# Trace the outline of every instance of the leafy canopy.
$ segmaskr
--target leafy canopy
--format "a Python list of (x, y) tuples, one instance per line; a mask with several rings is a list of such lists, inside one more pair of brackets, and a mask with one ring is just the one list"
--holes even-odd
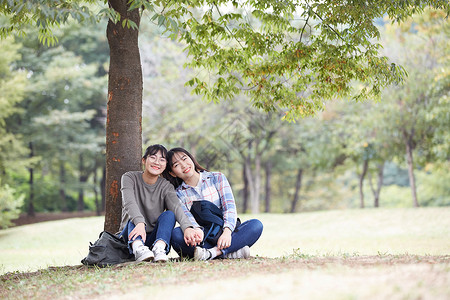
[[(342, 1), (337, 0), (315, 1), (260, 1), (256, 0), (230, 1), (205, 0), (201, 1), (183, 1), (163, 6), (157, 18), (159, 23), (163, 23), (173, 32), (173, 36), (185, 42), (187, 50), (192, 59), (188, 66), (207, 72), (201, 72), (187, 83), (194, 88), (194, 92), (214, 101), (233, 97), (242, 90), (251, 95), (254, 105), (266, 111), (282, 109), (286, 111), (285, 119), (294, 120), (297, 116), (311, 114), (323, 108), (323, 100), (343, 96), (351, 96), (356, 100), (379, 96), (383, 87), (401, 82), (406, 74), (403, 68), (389, 62), (387, 58), (378, 54), (381, 47), (376, 41), (381, 36), (374, 21), (388, 15), (390, 19), (400, 22), (410, 15), (423, 10), (427, 4), (439, 8), (449, 9), (447, 1)], [(355, 81), (361, 83), (356, 89), (352, 88)], [(175, 19), (179, 28), (175, 27)]]
[(0, 15), (3, 15), (5, 18), (0, 19), (0, 38), (4, 38), (13, 32), (21, 35), (25, 35), (25, 28), (29, 25), (35, 25), (39, 30), (39, 42), (49, 45), (57, 42), (57, 38), (52, 33), (52, 27), (58, 26), (67, 22), (70, 17), (75, 20), (81, 22), (88, 20), (95, 20), (94, 15), (88, 5), (98, 1), (92, 0), (76, 1), (46, 0), (28, 0), (24, 1), (4, 0), (0, 0)]
[[(404, 0), (400, 1), (382, 0), (369, 1), (361, 0), (223, 0), (184, 0), (166, 1), (128, 0), (129, 10), (138, 9), (149, 13), (152, 21), (166, 28), (172, 38), (184, 42), (191, 61), (186, 65), (199, 71), (196, 76), (186, 83), (193, 88), (193, 92), (215, 102), (233, 98), (242, 91), (250, 95), (254, 105), (266, 111), (284, 110), (286, 120), (295, 120), (298, 116), (312, 114), (323, 108), (324, 100), (345, 96), (357, 100), (379, 96), (383, 87), (401, 82), (406, 75), (404, 69), (392, 63), (379, 52), (381, 46), (376, 42), (380, 34), (375, 22), (386, 16), (394, 22), (400, 22), (415, 13), (420, 12), (427, 6), (449, 12), (450, 6), (447, 0)], [(50, 27), (66, 22), (69, 16), (79, 21), (96, 18), (87, 5), (104, 1), (92, 1), (33, 0), (29, 1), (1, 1), (0, 14), (8, 16), (8, 25), (1, 28), (0, 35), (4, 37), (16, 28), (20, 31), (21, 25), (35, 21), (40, 29), (40, 39), (44, 42), (53, 42)], [(137, 29), (137, 24), (123, 18), (111, 8), (104, 8), (99, 13), (125, 26)], [(355, 89), (354, 82), (359, 82)]]

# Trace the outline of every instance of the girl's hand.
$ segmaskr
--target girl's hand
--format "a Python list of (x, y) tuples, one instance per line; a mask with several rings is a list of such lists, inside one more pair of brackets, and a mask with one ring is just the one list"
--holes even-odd
[(186, 228), (184, 232), (184, 240), (187, 245), (192, 246), (192, 243), (194, 239), (195, 231), (193, 228), (189, 227), (190, 228)]
[(196, 236), (196, 232), (194, 228), (188, 227), (184, 232), (184, 237), (185, 243), (189, 246), (196, 246), (197, 244), (196, 240), (197, 240)]
[(203, 236), (204, 234), (202, 229), (198, 228), (187, 228), (184, 233), (184, 239), (186, 244), (190, 246), (195, 246), (200, 244), (203, 240)]
[(195, 231), (196, 244), (201, 244), (204, 238), (204, 233), (202, 229), (200, 228), (196, 228)]
[(219, 238), (217, 244), (218, 249), (221, 250), (230, 247), (232, 238), (231, 235), (231, 231), (227, 226), (223, 231), (222, 235)]
[(130, 241), (134, 241), (137, 237), (141, 236), (142, 239), (144, 244), (145, 244), (146, 238), (145, 223), (141, 223), (138, 223), (135, 227), (130, 233), (128, 237), (129, 242)]

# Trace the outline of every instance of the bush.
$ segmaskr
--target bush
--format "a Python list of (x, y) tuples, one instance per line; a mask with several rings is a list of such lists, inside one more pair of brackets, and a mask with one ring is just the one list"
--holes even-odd
[(19, 217), (20, 211), (20, 207), (23, 205), (24, 195), (18, 195), (20, 196), (15, 195), (16, 191), (8, 185), (3, 185), (5, 186), (0, 186), (0, 226), (3, 230), (14, 224), (10, 221)]

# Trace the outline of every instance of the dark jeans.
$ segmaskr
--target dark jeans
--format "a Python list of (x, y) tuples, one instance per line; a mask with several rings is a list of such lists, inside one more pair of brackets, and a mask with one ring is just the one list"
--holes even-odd
[[(223, 256), (227, 255), (226, 254), (234, 252), (246, 246), (250, 247), (258, 240), (262, 233), (263, 229), (263, 224), (259, 220), (255, 219), (251, 219), (242, 223), (232, 234), (231, 246), (227, 248), (222, 250)], [(189, 246), (185, 243), (183, 233), (180, 227), (178, 227), (173, 229), (172, 234), (171, 244), (173, 248), (178, 254), (181, 257), (186, 257), (193, 258), (195, 249), (195, 247)], [(213, 245), (205, 241), (202, 247), (208, 249), (212, 248), (217, 245)]]
[[(152, 249), (154, 244), (160, 240), (164, 241), (166, 244), (166, 255), (170, 250), (170, 244), (172, 231), (175, 225), (175, 214), (171, 211), (165, 211), (159, 216), (154, 229), (151, 233), (147, 232), (146, 240), (144, 244)], [(130, 233), (136, 226), (129, 220), (127, 224), (121, 233), (122, 236), (127, 240)], [(131, 254), (132, 252), (131, 243), (135, 241), (131, 239), (128, 243), (128, 247)], [(142, 240), (141, 235), (134, 240), (138, 239)]]

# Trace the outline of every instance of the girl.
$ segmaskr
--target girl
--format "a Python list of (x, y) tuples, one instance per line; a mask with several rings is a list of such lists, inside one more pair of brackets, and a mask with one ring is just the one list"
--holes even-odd
[(136, 261), (159, 261), (164, 262), (168, 260), (167, 254), (170, 250), (170, 243), (172, 231), (175, 225), (175, 219), (178, 221), (184, 234), (184, 239), (187, 245), (195, 245), (195, 241), (199, 239), (193, 225), (184, 213), (173, 187), (169, 182), (160, 176), (166, 167), (166, 161), (167, 149), (161, 145), (151, 145), (146, 150), (142, 160), (145, 167), (144, 171), (131, 171), (124, 174), (121, 180), (122, 204), (122, 219), (120, 228), (122, 236), (127, 238), (130, 252), (134, 254)]
[[(216, 172), (208, 172), (205, 168), (201, 167), (194, 157), (187, 151), (182, 148), (173, 148), (167, 154), (168, 165), (164, 175), (175, 186), (177, 195), (181, 202), (184, 212), (195, 226), (197, 234), (195, 241), (195, 245), (200, 245), (203, 241), (203, 246), (194, 247), (194, 245), (185, 243), (183, 238), (182, 229), (178, 227), (173, 230), (171, 243), (175, 251), (181, 256), (193, 257), (196, 260), (209, 260), (217, 257), (226, 258), (247, 258), (251, 255), (249, 249), (259, 238), (263, 229), (262, 223), (256, 219), (249, 220), (237, 226), (236, 225), (237, 216), (235, 202), (232, 191), (227, 179), (222, 173)], [(203, 240), (204, 235), (190, 210), (194, 202), (201, 200), (206, 200), (212, 203), (221, 210), (223, 219), (223, 231), (215, 244)]]

